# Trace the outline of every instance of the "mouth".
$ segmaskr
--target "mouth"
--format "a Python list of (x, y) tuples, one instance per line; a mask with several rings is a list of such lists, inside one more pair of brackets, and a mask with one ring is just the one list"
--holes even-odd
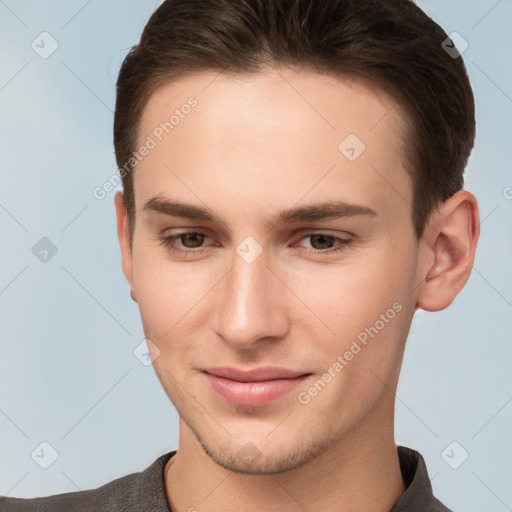
[(227, 367), (217, 368), (202, 370), (211, 387), (217, 394), (230, 404), (245, 407), (261, 407), (275, 401), (303, 383), (311, 374), (284, 368), (268, 367), (246, 370)]

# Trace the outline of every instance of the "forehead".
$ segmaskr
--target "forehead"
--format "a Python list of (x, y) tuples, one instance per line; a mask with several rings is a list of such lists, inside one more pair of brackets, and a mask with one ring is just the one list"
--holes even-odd
[[(211, 71), (204, 71), (164, 83), (149, 97), (142, 115), (140, 135), (145, 135), (161, 123), (169, 120), (173, 113), (186, 105), (188, 99), (195, 98), (200, 108), (194, 108), (194, 117), (204, 130), (208, 128), (208, 121), (216, 123), (209, 135), (213, 136), (221, 128), (232, 128), (233, 132), (244, 135), (237, 130), (242, 125), (254, 132), (258, 131), (261, 135), (273, 133), (280, 129), (295, 135), (313, 136), (315, 131), (320, 135), (342, 135), (344, 131), (356, 132), (364, 139), (379, 124), (384, 121), (384, 127), (403, 128), (403, 114), (395, 100), (369, 81), (353, 76), (336, 77), (311, 71), (275, 68), (251, 74), (228, 74)], [(226, 121), (219, 127), (218, 120)]]
[(403, 114), (393, 100), (381, 90), (355, 78), (339, 77), (289, 69), (274, 69), (254, 74), (237, 75), (214, 72), (200, 72), (160, 86), (149, 99), (142, 115), (138, 138), (139, 148), (151, 139), (153, 148), (137, 165), (134, 180), (137, 209), (143, 200), (156, 193), (175, 195), (177, 188), (192, 200), (199, 190), (204, 197), (231, 197), (250, 202), (256, 198), (270, 209), (276, 201), (298, 201), (302, 197), (319, 198), (335, 191), (347, 201), (371, 200), (376, 207), (392, 195), (411, 196), (410, 183), (402, 163)]

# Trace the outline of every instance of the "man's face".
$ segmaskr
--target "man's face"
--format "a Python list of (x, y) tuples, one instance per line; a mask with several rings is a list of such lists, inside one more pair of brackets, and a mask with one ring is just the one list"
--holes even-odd
[[(417, 262), (420, 246), (416, 241), (411, 218), (412, 186), (401, 159), (403, 126), (399, 110), (385, 94), (358, 81), (285, 70), (234, 77), (206, 71), (163, 86), (152, 95), (142, 116), (138, 148), (146, 144), (151, 147), (134, 172), (136, 218), (132, 255), (123, 266), (139, 303), (145, 335), (160, 351), (153, 363), (158, 377), (181, 417), (181, 427), (195, 436), (216, 462), (234, 471), (260, 473), (289, 470), (317, 456), (357, 429), (371, 430), (392, 422), (393, 393), (398, 377), (404, 345), (416, 303)], [(305, 377), (296, 380), (257, 384), (210, 377), (205, 371), (226, 366), (244, 371), (264, 367), (283, 367)], [(145, 205), (157, 195), (160, 202), (173, 201), (208, 210), (215, 220), (174, 217)], [(299, 216), (277, 220), (283, 211), (330, 203), (346, 203), (343, 216), (324, 218)], [(174, 251), (161, 240), (188, 232), (196, 233), (169, 241), (170, 245), (189, 254)], [(160, 126), (176, 111), (171, 129)]]

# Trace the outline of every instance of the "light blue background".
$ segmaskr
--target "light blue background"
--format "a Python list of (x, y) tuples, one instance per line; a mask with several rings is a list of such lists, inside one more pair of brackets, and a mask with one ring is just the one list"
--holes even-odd
[[(30, 497), (97, 487), (115, 478), (147, 467), (156, 457), (177, 447), (178, 416), (162, 389), (151, 366), (145, 367), (132, 352), (144, 338), (138, 310), (121, 271), (112, 193), (100, 202), (93, 197), (92, 190), (106, 181), (116, 169), (112, 143), (112, 116), (116, 75), (126, 51), (136, 40), (158, 0), (79, 0), (65, 1), (0, 0), (0, 138), (1, 142), (0, 193), (0, 433), (0, 495)], [(437, 496), (455, 511), (494, 512), (512, 510), (512, 339), (512, 200), (505, 198), (512, 185), (512, 69), (510, 65), (512, 6), (511, 0), (460, 1), (424, 0), (419, 3), (447, 32), (458, 31), (470, 44), (464, 55), (476, 96), (478, 133), (466, 180), (467, 188), (475, 193), (481, 206), (482, 232), (473, 274), (464, 290), (449, 309), (436, 314), (419, 312), (412, 326), (397, 395), (396, 442), (417, 448), (425, 457)], [(47, 471), (39, 468), (30, 455), (42, 441), (48, 441), (60, 455)], [(449, 467), (440, 454), (454, 440), (469, 452), (469, 458), (456, 470)], [(46, 60), (31, 49), (31, 43), (43, 31), (49, 32), (60, 47)], [(30, 250), (43, 237), (48, 237), (58, 248), (57, 254), (45, 265)]]

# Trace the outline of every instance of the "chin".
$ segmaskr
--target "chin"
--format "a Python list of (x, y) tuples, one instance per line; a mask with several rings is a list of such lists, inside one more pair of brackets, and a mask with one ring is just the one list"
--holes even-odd
[(287, 436), (288, 443), (283, 439), (275, 438), (273, 444), (266, 439), (233, 443), (233, 439), (228, 440), (225, 445), (216, 441), (205, 440), (196, 433), (197, 438), (206, 454), (218, 465), (229, 471), (240, 474), (263, 475), (271, 475), (286, 472), (303, 466), (329, 449), (333, 442), (329, 439), (305, 441), (303, 437), (291, 443)]

